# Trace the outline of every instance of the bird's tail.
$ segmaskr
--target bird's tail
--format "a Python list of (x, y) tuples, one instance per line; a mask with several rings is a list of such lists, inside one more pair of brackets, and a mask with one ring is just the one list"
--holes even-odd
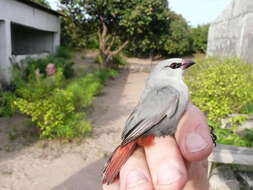
[(114, 181), (118, 176), (121, 168), (134, 151), (137, 145), (135, 141), (134, 141), (125, 145), (117, 147), (110, 158), (107, 162), (103, 171), (103, 176), (102, 183), (105, 184), (110, 184), (114, 182)]

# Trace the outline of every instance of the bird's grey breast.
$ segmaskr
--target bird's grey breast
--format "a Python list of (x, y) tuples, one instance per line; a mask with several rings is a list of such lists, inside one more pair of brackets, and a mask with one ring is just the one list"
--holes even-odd
[[(167, 116), (159, 123), (156, 126), (146, 133), (146, 136), (151, 135), (157, 136), (161, 136), (174, 135), (176, 131), (178, 123), (180, 119), (185, 111), (188, 104), (189, 95), (188, 94), (188, 89), (184, 82), (182, 81), (179, 81), (181, 82), (176, 84), (176, 85), (171, 84), (172, 89), (173, 88), (179, 93), (178, 102), (175, 113), (174, 114), (172, 117)], [(168, 94), (168, 97), (172, 95), (170, 94)]]

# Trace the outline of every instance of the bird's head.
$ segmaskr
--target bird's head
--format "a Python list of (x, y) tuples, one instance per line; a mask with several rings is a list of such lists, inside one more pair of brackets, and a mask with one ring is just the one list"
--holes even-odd
[(181, 79), (184, 70), (190, 67), (196, 63), (188, 59), (174, 58), (171, 59), (168, 59), (161, 62), (154, 68), (154, 72), (157, 74), (165, 75), (169, 77), (180, 77)]
[(147, 80), (147, 86), (155, 86), (160, 85), (162, 86), (168, 84), (177, 83), (178, 80), (180, 82), (182, 79), (183, 81), (183, 74), (184, 70), (195, 64), (193, 61), (187, 59), (177, 58), (172, 58), (174, 59), (169, 59), (162, 61), (156, 65), (152, 72)]

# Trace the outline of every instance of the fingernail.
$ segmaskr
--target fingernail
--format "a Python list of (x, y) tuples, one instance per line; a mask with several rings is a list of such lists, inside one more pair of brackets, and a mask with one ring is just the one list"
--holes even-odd
[(180, 179), (182, 177), (182, 173), (174, 166), (171, 164), (163, 164), (163, 166), (162, 164), (158, 170), (158, 176), (157, 174), (158, 179), (156, 180), (158, 180), (158, 184), (161, 185), (168, 185), (173, 183)]
[(203, 137), (196, 133), (189, 133), (186, 137), (186, 148), (187, 148), (189, 152), (196, 152), (200, 151), (204, 149), (208, 146), (207, 142), (205, 141)]
[(129, 189), (137, 186), (141, 184), (149, 182), (148, 181), (148, 180), (143, 172), (139, 171), (133, 171), (128, 174), (126, 182), (127, 182), (127, 188)]

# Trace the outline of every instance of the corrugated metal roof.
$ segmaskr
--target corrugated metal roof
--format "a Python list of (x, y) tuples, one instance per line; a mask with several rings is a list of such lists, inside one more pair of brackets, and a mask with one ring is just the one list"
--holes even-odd
[(63, 16), (62, 14), (58, 12), (44, 6), (40, 4), (34, 2), (30, 0), (15, 0), (18, 1), (33, 7), (44, 11), (55, 15), (58, 16)]

